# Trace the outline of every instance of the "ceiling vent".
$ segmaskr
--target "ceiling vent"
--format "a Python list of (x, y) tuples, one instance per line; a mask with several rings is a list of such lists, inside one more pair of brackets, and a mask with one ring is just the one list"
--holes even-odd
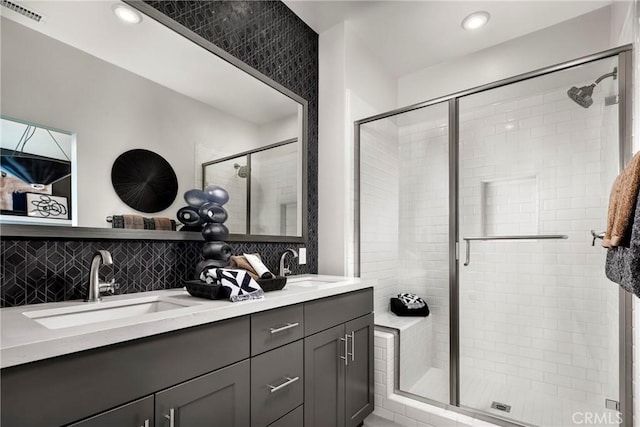
[(15, 12), (35, 21), (39, 22), (42, 20), (43, 16), (16, 3), (6, 0), (0, 0), (0, 4), (5, 7)]

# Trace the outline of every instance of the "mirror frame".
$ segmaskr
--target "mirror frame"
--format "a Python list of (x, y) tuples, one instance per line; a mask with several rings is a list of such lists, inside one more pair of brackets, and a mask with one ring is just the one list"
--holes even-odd
[[(257, 79), (298, 103), (302, 106), (302, 126), (301, 139), (302, 161), (302, 236), (292, 236), (239, 234), (232, 234), (225, 240), (233, 242), (280, 242), (303, 243), (307, 241), (308, 233), (308, 101), (234, 56), (175, 21), (141, 0), (121, 0), (146, 16), (159, 22), (170, 30), (179, 34), (242, 71)], [(127, 240), (204, 241), (200, 232), (193, 232), (146, 230), (134, 230), (78, 226), (74, 227), (39, 225), (32, 225), (4, 223), (0, 225), (0, 235), (4, 238), (24, 238), (84, 240), (90, 239)]]

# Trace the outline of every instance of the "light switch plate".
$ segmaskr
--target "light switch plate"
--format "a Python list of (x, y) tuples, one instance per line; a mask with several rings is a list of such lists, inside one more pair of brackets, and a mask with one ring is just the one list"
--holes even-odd
[(307, 260), (306, 259), (306, 248), (299, 248), (298, 255), (299, 264), (302, 265), (302, 264), (306, 264)]

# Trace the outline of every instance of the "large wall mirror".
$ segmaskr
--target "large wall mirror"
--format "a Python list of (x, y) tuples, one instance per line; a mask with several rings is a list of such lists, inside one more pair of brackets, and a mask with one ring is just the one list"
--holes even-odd
[[(307, 224), (306, 214), (307, 102), (163, 15), (143, 2), (49, 1), (22, 1), (21, 5), (40, 15), (40, 21), (3, 7), (1, 21), (1, 85), (0, 112), (7, 123), (35, 124), (39, 128), (60, 130), (73, 138), (69, 195), (57, 200), (67, 203), (69, 213), (63, 222), (40, 221), (43, 225), (28, 225), (19, 215), (1, 215), (2, 236), (17, 234), (50, 237), (91, 237), (132, 238), (127, 230), (112, 229), (106, 218), (116, 215), (134, 214), (175, 219), (177, 210), (186, 204), (181, 196), (188, 190), (214, 184), (226, 187), (230, 194), (229, 206), (245, 204), (245, 210), (229, 210), (229, 220), (244, 224), (233, 229), (229, 241), (303, 241)], [(135, 211), (118, 197), (111, 182), (111, 166), (122, 153), (135, 149), (148, 150), (165, 158), (176, 173), (178, 184), (177, 199), (161, 212), (146, 213)], [(247, 186), (224, 182), (225, 176), (208, 176), (204, 165), (229, 158), (230, 174), (250, 185), (251, 196), (247, 198)], [(180, 239), (201, 239), (198, 232), (138, 231), (135, 238)], [(113, 12), (118, 4), (141, 13), (141, 22), (131, 25), (120, 21)], [(2, 132), (1, 148), (16, 146), (16, 132)], [(2, 179), (16, 179), (3, 163)], [(287, 173), (282, 173), (285, 156), (287, 160)], [(272, 197), (287, 191), (286, 197)]]

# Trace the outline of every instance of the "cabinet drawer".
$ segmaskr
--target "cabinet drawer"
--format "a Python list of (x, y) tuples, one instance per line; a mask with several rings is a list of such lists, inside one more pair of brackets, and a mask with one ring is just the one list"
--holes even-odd
[(302, 338), (304, 333), (303, 316), (303, 306), (300, 304), (292, 306), (285, 307), (251, 315), (251, 355), (253, 356), (297, 340)]
[(303, 340), (298, 341), (260, 355), (251, 359), (251, 427), (265, 427), (303, 403), (304, 380), (303, 375)]
[(308, 302), (304, 306), (305, 336), (313, 334), (367, 314), (373, 311), (373, 290), (371, 288)]
[(299, 406), (298, 408), (271, 424), (269, 427), (300, 427), (304, 425), (303, 416), (304, 417), (303, 406)]

